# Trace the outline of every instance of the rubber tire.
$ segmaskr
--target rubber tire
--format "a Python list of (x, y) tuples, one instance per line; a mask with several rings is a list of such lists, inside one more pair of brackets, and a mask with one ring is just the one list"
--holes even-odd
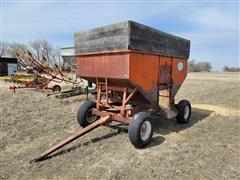
[(52, 89), (53, 92), (60, 92), (61, 91), (61, 87), (58, 85), (54, 85)]
[[(191, 105), (189, 101), (187, 100), (181, 100), (177, 105), (176, 107), (178, 111), (178, 115), (176, 117), (177, 121), (182, 124), (186, 124), (188, 123), (191, 116)], [(187, 119), (184, 118), (184, 114), (185, 106), (189, 106), (189, 114)]]
[[(86, 116), (89, 109), (96, 108), (96, 102), (92, 101), (86, 101), (85, 103), (81, 105), (79, 109), (77, 114), (77, 118), (78, 122), (81, 127), (85, 127), (92, 123), (90, 123), (86, 120)], [(96, 120), (100, 118), (98, 116), (98, 118)]]
[[(141, 148), (146, 146), (147, 145), (151, 142), (154, 128), (153, 120), (149, 114), (145, 112), (140, 112), (136, 114), (135, 114), (128, 128), (128, 133), (129, 139), (133, 145), (137, 148)], [(140, 136), (140, 130), (142, 125), (145, 121), (149, 121), (151, 124), (151, 130), (149, 138), (147, 140), (143, 141)]]

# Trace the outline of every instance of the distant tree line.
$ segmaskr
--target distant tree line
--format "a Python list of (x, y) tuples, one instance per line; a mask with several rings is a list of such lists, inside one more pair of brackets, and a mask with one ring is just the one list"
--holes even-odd
[(223, 69), (224, 72), (240, 72), (240, 67), (232, 67), (224, 66)]
[(49, 65), (56, 63), (56, 64), (60, 65), (62, 61), (60, 53), (60, 48), (54, 46), (49, 42), (46, 40), (37, 40), (35, 41), (30, 42), (27, 44), (20, 43), (12, 42), (14, 43), (4, 42), (0, 42), (0, 57), (15, 57), (14, 51), (18, 51), (23, 58), (26, 54), (26, 50), (28, 50), (35, 56), (36, 60), (40, 62), (43, 61), (43, 57), (45, 57), (47, 61), (48, 62), (43, 62)]
[(190, 60), (188, 64), (188, 71), (191, 72), (200, 72), (204, 71), (207, 72), (211, 72), (212, 68), (211, 63), (206, 61), (201, 62), (197, 62), (194, 60)]

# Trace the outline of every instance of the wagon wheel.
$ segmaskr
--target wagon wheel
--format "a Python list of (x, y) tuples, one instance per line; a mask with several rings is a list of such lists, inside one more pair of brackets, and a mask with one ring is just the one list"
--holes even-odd
[(176, 107), (178, 111), (178, 114), (176, 118), (178, 122), (184, 124), (188, 123), (191, 116), (191, 105), (189, 101), (185, 100), (181, 100), (177, 105)]
[(95, 108), (96, 108), (96, 102), (92, 101), (88, 101), (86, 102), (80, 106), (80, 107), (77, 114), (77, 119), (80, 126), (85, 127), (94, 122), (101, 117), (99, 117), (99, 116), (92, 113), (92, 109)]
[(132, 144), (137, 148), (141, 148), (149, 144), (152, 139), (153, 132), (154, 128), (153, 120), (149, 114), (145, 112), (140, 112), (135, 115), (134, 116), (132, 121), (130, 125), (129, 124), (128, 132), (129, 138)]
[(53, 92), (60, 92), (61, 91), (61, 87), (58, 85), (54, 85), (52, 89)]

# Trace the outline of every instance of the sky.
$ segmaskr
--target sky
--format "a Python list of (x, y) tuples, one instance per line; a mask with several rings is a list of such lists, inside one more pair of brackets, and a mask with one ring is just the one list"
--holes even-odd
[(233, 66), (240, 66), (239, 57), (239, 1), (224, 0), (220, 1), (210, 0), (212, 1), (195, 1), (185, 0), (175, 1), (171, 0), (159, 1), (140, 1), (136, 2), (130, 1), (85, 1), (75, 0), (70, 1), (56, 0), (21, 1), (1, 0), (1, 41), (27, 43), (35, 40), (44, 39), (59, 47), (68, 47), (74, 45), (73, 35), (76, 32), (127, 20), (132, 20), (143, 24), (190, 40), (191, 42), (190, 58), (199, 61), (209, 61), (212, 65), (214, 70), (221, 71), (224, 65)]

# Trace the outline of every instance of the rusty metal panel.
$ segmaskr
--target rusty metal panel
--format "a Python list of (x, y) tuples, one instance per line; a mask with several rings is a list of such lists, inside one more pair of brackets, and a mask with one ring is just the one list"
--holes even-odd
[(171, 70), (172, 72), (172, 64), (171, 60), (172, 61), (171, 57), (164, 56), (160, 56), (159, 61), (160, 59), (159, 66), (159, 89), (166, 89), (168, 85), (172, 83)]
[(173, 58), (172, 63), (172, 74), (173, 84), (177, 85), (181, 85), (185, 79), (187, 75), (187, 59), (179, 58)]
[(166, 64), (167, 65), (160, 66), (160, 76), (159, 81), (160, 85), (166, 84), (170, 84), (171, 82), (171, 66)]
[[(109, 53), (109, 52), (93, 54), (77, 55), (77, 72), (78, 76), (82, 77), (90, 81), (95, 82), (96, 78), (102, 79), (107, 78), (110, 86), (126, 87), (131, 88), (136, 88), (141, 89), (142, 93), (137, 93), (134, 99), (135, 101), (138, 100), (143, 101), (144, 97), (150, 100), (154, 104), (158, 104), (158, 100), (159, 90), (169, 89), (172, 85), (172, 87), (178, 86), (179, 88), (186, 76), (187, 72), (187, 59), (180, 58), (176, 58), (154, 54), (132, 51), (118, 51)], [(177, 88), (175, 92), (171, 94), (171, 99), (176, 95)]]
[(133, 52), (135, 53), (131, 53), (130, 58), (130, 79), (133, 83), (134, 84), (141, 88), (142, 90), (147, 91), (157, 90), (158, 84), (158, 80), (159, 68), (158, 70), (159, 62), (159, 57), (158, 55), (154, 55), (141, 53), (137, 53)]
[(127, 79), (129, 75), (128, 71), (129, 67), (129, 57), (128, 53), (107, 53), (105, 54), (96, 54), (85, 56), (77, 56), (77, 72), (78, 76), (83, 77), (93, 77), (112, 78)]

